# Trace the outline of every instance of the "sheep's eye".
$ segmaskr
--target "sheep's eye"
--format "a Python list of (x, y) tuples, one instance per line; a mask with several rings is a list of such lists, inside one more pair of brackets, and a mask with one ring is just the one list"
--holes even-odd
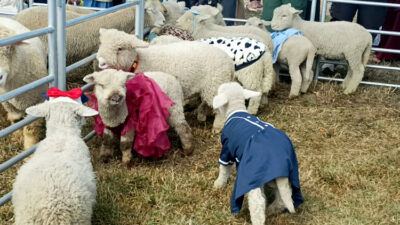
[(120, 47), (119, 49), (118, 47), (118, 51), (122, 51), (124, 49)]
[(97, 83), (98, 86), (102, 88), (104, 88), (104, 85), (99, 83)]
[(287, 17), (287, 15), (282, 15), (283, 18)]

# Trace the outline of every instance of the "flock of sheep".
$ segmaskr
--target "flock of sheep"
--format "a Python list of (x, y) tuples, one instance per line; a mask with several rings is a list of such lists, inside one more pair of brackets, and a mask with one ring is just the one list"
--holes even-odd
[[(127, 116), (125, 100), (125, 82), (136, 75), (131, 72), (133, 62), (138, 63), (133, 72), (144, 74), (154, 80), (175, 104), (170, 110), (168, 124), (174, 128), (180, 138), (184, 154), (191, 154), (193, 150), (191, 129), (185, 119), (183, 108), (185, 101), (197, 93), (202, 100), (197, 109), (197, 119), (203, 122), (212, 111), (214, 98), (222, 84), (237, 81), (246, 89), (262, 93), (251, 97), (247, 109), (250, 114), (257, 114), (260, 105), (268, 103), (267, 96), (274, 85), (281, 64), (288, 66), (292, 84), (289, 97), (295, 97), (306, 92), (313, 78), (312, 66), (315, 54), (332, 59), (345, 59), (350, 66), (343, 84), (344, 93), (348, 94), (354, 92), (362, 79), (371, 48), (372, 36), (362, 27), (353, 23), (343, 22), (321, 23), (304, 21), (299, 16), (300, 12), (289, 5), (283, 5), (275, 10), (272, 21), (264, 21), (251, 17), (244, 26), (226, 26), (222, 18), (221, 7), (198, 6), (186, 11), (181, 3), (170, 1), (146, 0), (145, 25), (160, 35), (150, 43), (137, 38), (133, 35), (135, 10), (131, 7), (67, 28), (66, 45), (67, 65), (72, 63), (97, 51), (98, 66), (102, 71), (84, 76), (84, 81), (95, 85), (94, 93), (98, 100), (99, 113), (107, 127), (115, 127), (123, 124)], [(21, 167), (14, 185), (13, 200), (16, 224), (57, 224), (89, 224), (96, 195), (95, 179), (88, 149), (80, 136), (81, 117), (97, 115), (96, 111), (80, 104), (60, 102), (47, 102), (35, 105), (43, 101), (39, 95), (47, 90), (45, 85), (2, 103), (12, 124), (28, 114), (46, 118), (46, 139), (41, 142), (33, 158)], [(0, 95), (47, 75), (47, 35), (0, 47)], [(258, 60), (237, 71), (231, 57), (219, 48), (199, 40), (221, 36), (225, 38), (244, 37), (254, 39), (265, 45), (265, 51)], [(34, 7), (22, 11), (12, 19), (0, 18), (0, 39), (9, 37), (47, 26), (47, 7)], [(265, 25), (270, 25), (275, 30), (294, 28), (302, 32), (303, 36), (296, 35), (291, 37), (283, 44), (276, 63), (272, 64), (273, 43)], [(132, 158), (131, 148), (135, 134), (133, 130), (123, 135), (120, 140), (120, 148), (123, 154), (122, 161), (127, 166)], [(24, 128), (24, 148), (29, 148), (38, 142), (40, 123), (36, 122)], [(112, 131), (106, 128), (103, 134), (103, 143), (100, 149), (100, 156), (106, 161), (113, 153), (111, 143), (115, 136)], [(181, 40), (183, 37), (161, 36), (159, 31), (165, 24), (191, 37), (196, 41)], [(67, 6), (67, 20), (76, 18), (94, 11)], [(216, 110), (213, 130), (219, 132), (224, 126), (225, 116)]]

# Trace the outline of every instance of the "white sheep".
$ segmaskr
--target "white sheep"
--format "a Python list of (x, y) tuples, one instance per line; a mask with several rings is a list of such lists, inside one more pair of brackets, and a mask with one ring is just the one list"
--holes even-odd
[(214, 181), (214, 187), (218, 188), (226, 186), (229, 177), (232, 172), (232, 167), (234, 162), (236, 163), (237, 173), (234, 189), (232, 193), (231, 206), (231, 213), (239, 213), (243, 202), (244, 195), (248, 194), (249, 209), (252, 225), (264, 225), (265, 221), (265, 213), (267, 201), (264, 191), (264, 186), (267, 185), (274, 189), (275, 199), (273, 203), (267, 208), (268, 214), (273, 214), (281, 212), (286, 208), (291, 213), (295, 213), (295, 207), (299, 206), (303, 201), (300, 187), (296, 154), (290, 140), (281, 130), (274, 128), (271, 124), (263, 122), (256, 117), (248, 113), (245, 106), (245, 99), (261, 95), (261, 93), (245, 89), (235, 82), (220, 85), (218, 91), (218, 95), (214, 98), (213, 105), (214, 109), (218, 109), (226, 118), (226, 122), (221, 136), (222, 148), (219, 161), (220, 167), (219, 177)]
[[(136, 74), (111, 69), (107, 69), (100, 72), (96, 72), (84, 77), (84, 81), (95, 85), (94, 93), (95, 93), (98, 103), (99, 114), (104, 124), (108, 127), (117, 127), (126, 121), (128, 111), (127, 102), (126, 86), (125, 85), (126, 81), (134, 77)], [(146, 72), (145, 75), (155, 81), (161, 89), (175, 104), (168, 109), (170, 116), (167, 121), (170, 126), (174, 128), (181, 140), (183, 150), (185, 155), (191, 154), (193, 150), (192, 141), (192, 134), (191, 129), (185, 119), (183, 108), (183, 95), (182, 88), (177, 79), (171, 75), (161, 72)], [(126, 166), (131, 162), (132, 156), (131, 152), (133, 145), (135, 135), (135, 131), (131, 130), (121, 137), (120, 144), (120, 149), (123, 155), (122, 161)], [(113, 146), (109, 146), (110, 141), (116, 138), (111, 129), (105, 128), (103, 135), (103, 143), (100, 149), (100, 158), (106, 162), (112, 155)], [(118, 96), (119, 102), (114, 101)]]
[[(132, 6), (107, 15), (77, 24), (66, 28), (66, 64), (69, 65), (96, 52), (99, 44), (99, 34), (98, 32), (100, 28), (115, 28), (129, 33), (133, 31), (135, 27), (135, 12), (136, 6)], [(32, 7), (18, 13), (15, 17), (16, 20), (28, 28), (32, 30), (43, 28), (48, 26), (47, 17), (47, 7)], [(145, 27), (151, 27), (163, 25), (165, 19), (159, 10), (166, 11), (165, 7), (157, 0), (147, 0), (145, 7)], [(66, 11), (66, 17), (67, 21), (73, 19), (83, 16), (84, 14), (77, 13), (74, 11)], [(39, 36), (45, 44), (47, 50), (47, 35)]]
[[(300, 92), (306, 93), (311, 83), (313, 78), (313, 74), (312, 67), (316, 51), (316, 49), (310, 41), (306, 37), (298, 35), (294, 35), (289, 38), (283, 43), (277, 59), (278, 63), (274, 66), (276, 74), (279, 75), (279, 64), (288, 65), (289, 69), (289, 73), (292, 81), (291, 85), (291, 89), (289, 94), (289, 98), (292, 98), (298, 96)], [(252, 17), (247, 20), (245, 25), (257, 27), (261, 29), (269, 34), (269, 33), (265, 27), (270, 25), (270, 22), (262, 20), (256, 17)]]
[[(9, 45), (0, 47), (0, 94), (4, 94), (17, 88), (39, 79), (47, 75), (47, 59), (45, 49), (40, 39), (36, 38), (29, 39)], [(16, 122), (25, 116), (25, 109), (30, 106), (34, 105), (44, 100), (40, 94), (45, 92), (47, 84), (39, 87), (2, 103), (7, 113), (8, 120), (12, 123)], [(31, 31), (16, 21), (9, 18), (0, 17), (0, 39), (1, 39), (24, 33)], [(36, 121), (24, 127), (23, 131), (24, 137), (24, 148), (28, 149), (37, 143), (39, 139), (39, 130), (41, 126), (41, 121)]]
[[(100, 45), (97, 57), (100, 69), (112, 68), (121, 69), (125, 71), (131, 71), (134, 61), (138, 60), (135, 72), (156, 71), (161, 71), (175, 76), (179, 81), (182, 86), (184, 98), (186, 99), (196, 94), (200, 94), (202, 101), (206, 103), (201, 105), (212, 107), (212, 100), (215, 95), (220, 84), (234, 80), (234, 66), (232, 61), (227, 54), (219, 49), (204, 43), (185, 41), (163, 45), (155, 45), (149, 46), (149, 44), (136, 38), (136, 37), (114, 29), (100, 29)], [(214, 123), (214, 132), (223, 127), (223, 119), (217, 113)], [(199, 110), (200, 114), (203, 111)]]
[[(263, 97), (257, 97), (250, 99), (248, 109), (251, 114), (256, 114), (262, 102), (267, 104), (267, 95), (272, 88), (275, 81), (275, 73), (273, 66), (271, 53), (272, 47), (272, 41), (269, 35), (256, 27), (246, 26), (239, 26), (244, 29), (232, 29), (229, 27), (212, 24), (210, 20), (211, 16), (202, 14), (195, 16), (190, 10), (178, 19), (177, 24), (178, 28), (193, 32), (193, 25), (194, 21), (197, 21), (196, 29), (192, 34), (195, 40), (217, 37), (231, 38), (244, 37), (250, 38), (262, 42), (268, 47), (262, 56), (256, 61), (250, 65), (234, 72), (237, 79), (245, 88), (261, 92), (263, 93)], [(233, 48), (235, 46), (228, 46), (229, 48)], [(228, 45), (230, 43), (222, 42)]]
[(47, 130), (45, 139), (41, 141), (32, 158), (26, 163), (20, 167), (13, 188), (12, 204), (13, 204), (15, 219), (15, 225), (74, 224), (90, 225), (93, 206), (96, 200), (96, 183), (88, 148), (81, 137), (81, 126), (83, 117), (89, 117), (97, 114), (97, 111), (78, 103), (71, 99), (66, 97), (59, 97), (57, 98), (26, 109), (27, 114), (38, 117), (45, 117)]
[(289, 4), (283, 5), (275, 9), (273, 18), (271, 22), (271, 28), (275, 30), (283, 30), (289, 28), (293, 28), (301, 31), (305, 37), (307, 37), (317, 49), (316, 54), (332, 59), (344, 59), (348, 61), (349, 69), (342, 85), (345, 94), (353, 93), (357, 88), (363, 77), (366, 65), (370, 54), (372, 43), (372, 35), (363, 27), (355, 23), (342, 21), (325, 23), (317, 22), (313, 22), (302, 20), (299, 15), (303, 10), (297, 10)]

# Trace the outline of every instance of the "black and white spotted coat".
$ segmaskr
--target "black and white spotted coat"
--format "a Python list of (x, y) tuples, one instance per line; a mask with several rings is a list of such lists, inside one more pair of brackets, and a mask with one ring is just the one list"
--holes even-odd
[(200, 39), (198, 40), (217, 47), (221, 49), (227, 53), (233, 60), (235, 65), (235, 70), (238, 70), (247, 66), (251, 64), (260, 58), (266, 50), (267, 47), (261, 42), (250, 38), (244, 37), (235, 37), (231, 38), (219, 37), (210, 37), (212, 38)]

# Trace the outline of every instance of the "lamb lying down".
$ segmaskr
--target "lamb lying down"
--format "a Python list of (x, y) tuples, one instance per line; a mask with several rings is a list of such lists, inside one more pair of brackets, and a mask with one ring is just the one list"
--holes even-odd
[[(103, 137), (103, 141), (100, 151), (100, 157), (103, 161), (107, 161), (113, 154), (111, 143), (118, 137), (120, 137), (120, 149), (122, 153), (122, 162), (126, 165), (130, 165), (132, 157), (132, 146), (140, 154), (145, 157), (160, 158), (171, 147), (166, 132), (169, 128), (168, 124), (174, 128), (180, 138), (184, 154), (188, 155), (192, 153), (192, 134), (191, 129), (185, 119), (183, 109), (183, 95), (182, 88), (176, 78), (171, 75), (160, 72), (146, 72), (145, 76), (142, 74), (136, 74), (120, 71), (113, 69), (107, 69), (100, 72), (96, 72), (85, 77), (84, 81), (95, 85), (94, 91), (94, 95), (90, 96), (89, 106), (93, 108), (98, 108), (100, 116), (96, 118), (95, 129), (98, 134)], [(148, 98), (145, 96), (153, 96)], [(160, 108), (154, 106), (161, 106)]]
[(223, 146), (219, 161), (220, 167), (220, 172), (218, 178), (214, 183), (214, 187), (221, 187), (226, 186), (229, 177), (232, 171), (232, 166), (235, 161), (238, 170), (231, 201), (231, 213), (238, 213), (241, 209), (244, 197), (248, 192), (248, 197), (251, 220), (253, 225), (264, 225), (265, 219), (265, 210), (267, 201), (264, 191), (264, 185), (267, 185), (274, 189), (275, 196), (275, 200), (268, 208), (268, 213), (271, 214), (282, 212), (285, 208), (291, 213), (295, 213), (295, 208), (302, 204), (303, 200), (300, 188), (297, 159), (294, 149), (290, 140), (281, 130), (274, 128), (271, 124), (263, 122), (256, 117), (248, 113), (245, 106), (245, 99), (252, 97), (261, 95), (261, 93), (244, 89), (236, 82), (222, 84), (218, 90), (218, 95), (214, 98), (213, 105), (214, 109), (218, 109), (226, 118), (225, 126), (222, 132), (221, 141)]

